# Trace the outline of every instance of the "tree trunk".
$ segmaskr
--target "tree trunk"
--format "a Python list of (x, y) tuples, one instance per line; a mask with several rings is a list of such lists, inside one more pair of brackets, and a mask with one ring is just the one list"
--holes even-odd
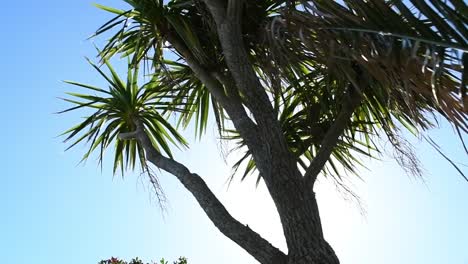
[(320, 219), (318, 212), (317, 204), (313, 192), (310, 199), (306, 200), (300, 208), (293, 209), (290, 215), (283, 215), (282, 219), (285, 236), (287, 241), (289, 241), (288, 246), (289, 250), (288, 257), (288, 264), (339, 264), (339, 261), (334, 251), (328, 243), (324, 239), (320, 223)]
[[(291, 181), (292, 176), (284, 177), (284, 179), (289, 178), (289, 181), (278, 182), (269, 187), (275, 189), (271, 193), (279, 214), (281, 221), (288, 248), (288, 264), (339, 264), (339, 261), (334, 251), (324, 238), (320, 218), (317, 202), (313, 191), (306, 188), (303, 181)], [(278, 171), (274, 167), (272, 171)]]
[[(225, 89), (215, 89), (216, 84), (194, 63), (189, 62), (192, 68), (226, 110), (236, 128), (244, 139), (255, 161), (258, 170), (266, 185), (278, 211), (289, 251), (287, 257), (286, 264), (340, 264), (333, 250), (324, 239), (315, 195), (298, 169), (296, 159), (289, 150), (279, 122), (271, 104), (270, 100), (252, 66), (247, 51), (244, 46), (240, 22), (242, 15), (243, 0), (204, 0), (215, 21), (220, 42), (228, 69), (238, 93), (243, 95), (241, 101), (237, 102), (237, 106), (231, 107), (232, 100), (223, 100), (223, 96), (213, 92), (220, 90), (223, 94)], [(243, 110), (245, 106), (252, 115), (254, 122), (243, 111), (233, 111), (238, 108)], [(271, 261), (267, 262), (262, 261), (263, 264), (271, 264)]]

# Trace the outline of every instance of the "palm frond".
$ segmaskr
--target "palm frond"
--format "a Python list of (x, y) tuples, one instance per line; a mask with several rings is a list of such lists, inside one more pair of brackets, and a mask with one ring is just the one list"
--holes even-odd
[(85, 89), (87, 93), (67, 93), (70, 97), (63, 100), (75, 105), (59, 113), (78, 110), (84, 108), (94, 111), (86, 117), (84, 121), (61, 134), (66, 137), (65, 142), (73, 140), (68, 149), (72, 148), (79, 143), (86, 142), (89, 146), (88, 151), (83, 155), (83, 160), (88, 159), (91, 153), (99, 149), (98, 158), (101, 165), (103, 160), (105, 151), (114, 141), (114, 174), (119, 168), (124, 173), (125, 169), (135, 169), (136, 160), (140, 160), (142, 170), (147, 171), (146, 160), (142, 148), (136, 140), (119, 140), (118, 135), (122, 133), (133, 132), (136, 128), (134, 122), (135, 118), (142, 121), (148, 134), (152, 140), (153, 145), (156, 149), (160, 149), (169, 156), (173, 156), (168, 141), (177, 146), (187, 146), (187, 143), (172, 125), (164, 119), (158, 111), (160, 109), (167, 110), (167, 105), (163, 101), (164, 95), (158, 94), (158, 90), (154, 87), (147, 91), (146, 86), (138, 87), (138, 68), (129, 63), (129, 70), (126, 81), (122, 81), (109, 62), (103, 57), (104, 63), (111, 74), (107, 74), (91, 61), (88, 62), (105, 78), (109, 85), (108, 90), (101, 88), (76, 82), (66, 81), (66, 83)]

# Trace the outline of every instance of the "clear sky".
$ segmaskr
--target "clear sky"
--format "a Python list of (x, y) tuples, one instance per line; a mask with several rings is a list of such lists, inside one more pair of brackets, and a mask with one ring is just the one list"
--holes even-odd
[[(0, 157), (2, 183), (0, 195), (0, 260), (5, 263), (63, 263), (74, 264), (95, 263), (101, 259), (115, 256), (126, 258), (138, 256), (146, 260), (186, 256), (192, 264), (219, 264), (256, 263), (251, 257), (217, 231), (187, 191), (170, 175), (163, 173), (159, 174), (169, 202), (167, 211), (162, 214), (148, 190), (148, 186), (139, 174), (128, 174), (125, 179), (111, 176), (111, 162), (105, 162), (102, 172), (93, 158), (85, 164), (77, 165), (84, 146), (64, 153), (65, 146), (57, 135), (80, 119), (79, 113), (58, 116), (53, 114), (67, 106), (57, 98), (73, 88), (59, 81), (69, 79), (95, 84), (104, 84), (85, 62), (84, 56), (94, 57), (93, 43), (85, 39), (110, 16), (93, 7), (90, 1), (27, 0), (2, 2), (4, 23), (0, 45), (3, 61), (0, 65), (0, 75), (2, 80), (0, 112), (3, 116), (0, 132), (3, 148)], [(317, 192), (326, 237), (334, 247), (343, 264), (383, 264), (406, 263), (410, 264), (468, 263), (468, 186), (450, 165), (426, 144), (414, 140), (414, 145), (425, 166), (426, 183), (410, 178), (389, 158), (378, 161), (367, 162), (369, 170), (361, 170), (365, 183), (353, 179), (355, 190), (362, 198), (367, 214), (362, 216), (356, 204), (343, 199), (333, 186), (324, 180), (320, 182)], [(199, 143), (193, 142), (190, 150), (176, 155), (177, 159), (205, 178), (209, 185), (225, 204), (231, 213), (283, 250), (284, 245), (277, 216), (262, 184), (256, 189), (252, 180), (242, 183), (235, 181), (227, 191), (225, 183), (231, 169), (223, 160), (211, 126), (207, 137)], [(442, 128), (434, 130), (432, 134), (450, 156), (466, 164), (468, 160), (451, 129), (443, 123)], [(101, 4), (123, 6), (120, 1), (101, 0)], [(466, 174), (468, 169), (462, 166)]]

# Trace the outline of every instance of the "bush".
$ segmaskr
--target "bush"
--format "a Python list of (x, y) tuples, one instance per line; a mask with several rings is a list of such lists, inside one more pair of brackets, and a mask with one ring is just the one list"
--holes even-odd
[[(140, 258), (135, 258), (133, 259), (129, 262), (119, 259), (115, 257), (111, 257), (111, 258), (106, 260), (102, 260), (97, 264), (169, 264), (169, 262), (164, 259), (164, 258), (159, 261), (159, 263), (155, 262), (150, 262), (152, 263), (146, 262), (146, 263), (139, 259)], [(173, 264), (186, 264), (188, 263), (186, 258), (184, 257), (180, 257), (178, 260), (173, 262)]]

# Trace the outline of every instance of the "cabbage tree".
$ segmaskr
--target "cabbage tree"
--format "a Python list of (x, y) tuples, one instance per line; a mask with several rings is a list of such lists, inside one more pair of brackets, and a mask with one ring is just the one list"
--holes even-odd
[[(466, 2), (459, 0), (400, 1), (380, 0), (243, 1), (239, 0), (126, 0), (130, 7), (123, 10), (97, 5), (116, 16), (96, 31), (95, 36), (105, 35), (109, 40), (98, 52), (99, 62), (108, 68), (107, 74), (100, 66), (92, 65), (109, 83), (108, 89), (75, 82), (69, 83), (86, 89), (83, 93), (70, 93), (66, 100), (74, 105), (68, 110), (92, 109), (85, 120), (65, 133), (71, 147), (80, 142), (87, 142), (89, 149), (84, 158), (97, 151), (101, 161), (106, 149), (111, 147), (115, 150), (114, 169), (133, 169), (138, 163), (160, 194), (160, 187), (150, 168), (154, 166), (174, 175), (192, 194), (217, 228), (261, 263), (301, 264), (305, 263), (338, 264), (338, 258), (324, 237), (313, 185), (319, 177), (325, 177), (349, 191), (344, 182), (349, 177), (356, 176), (363, 157), (378, 157), (382, 149), (382, 140), (389, 140), (395, 151), (395, 157), (408, 172), (420, 176), (420, 165), (403, 136), (409, 132), (424, 138), (441, 116), (455, 128), (462, 144), (462, 135), (467, 132), (468, 22)], [(177, 131), (194, 122), (198, 136), (204, 136), (210, 114), (214, 115), (221, 139), (236, 142), (236, 150), (243, 152), (240, 160), (233, 165), (235, 175), (244, 178), (253, 175), (265, 183), (280, 217), (288, 252), (282, 252), (247, 226), (236, 220), (210, 190), (201, 176), (191, 171), (171, 154), (172, 147), (186, 147), (187, 143)], [(109, 63), (114, 57), (129, 58), (127, 78), (120, 78)], [(138, 68), (143, 68), (144, 78), (139, 73)], [(434, 141), (428, 140), (439, 150)]]

